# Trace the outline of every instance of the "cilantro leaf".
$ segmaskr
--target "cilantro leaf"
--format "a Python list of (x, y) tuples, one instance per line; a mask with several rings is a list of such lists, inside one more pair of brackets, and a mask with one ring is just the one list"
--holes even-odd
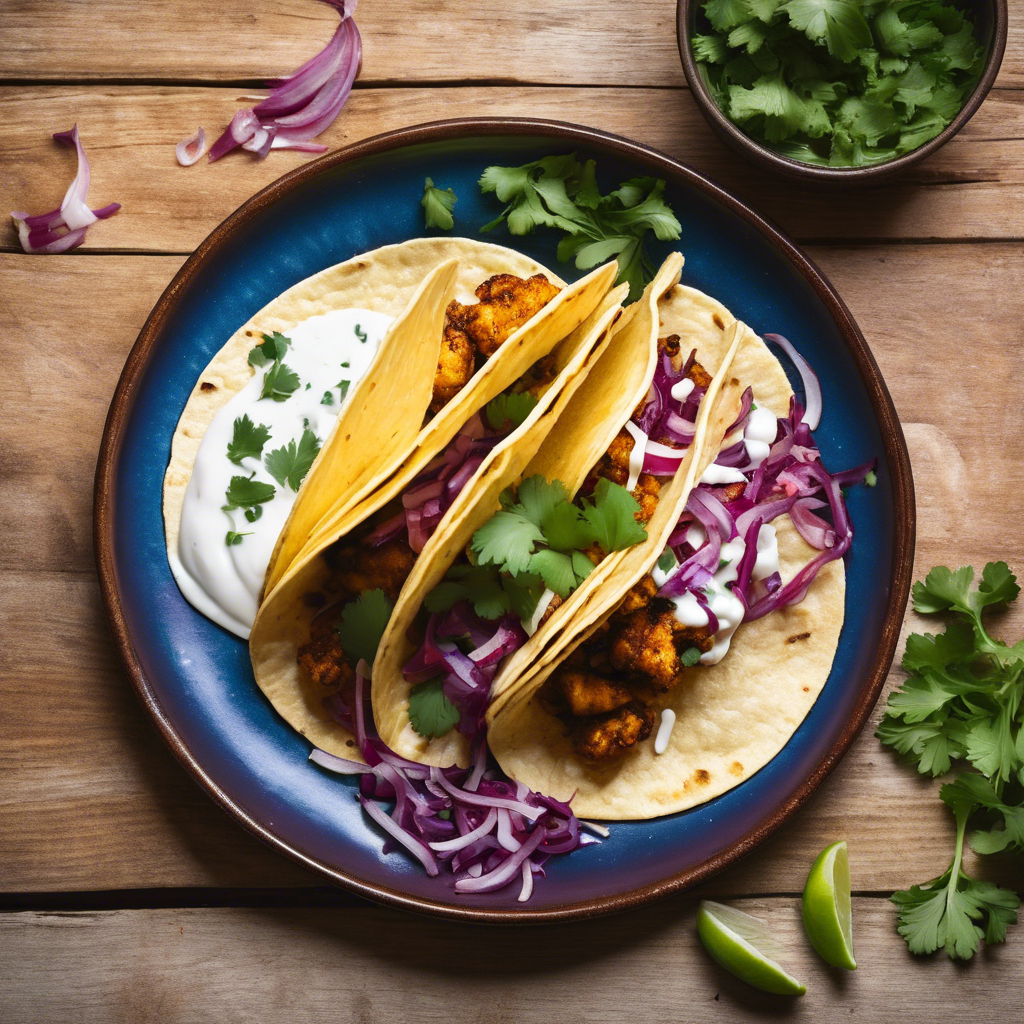
[(443, 680), (439, 678), (423, 682), (413, 687), (409, 694), (408, 711), (410, 723), (415, 732), (425, 738), (435, 738), (443, 736), (459, 723), (460, 712), (443, 693)]
[(363, 592), (357, 599), (346, 604), (342, 613), (342, 621), (335, 630), (345, 652), (353, 661), (364, 660), (372, 666), (381, 639), (390, 619), (394, 604), (380, 589)]
[(256, 367), (262, 367), (273, 362), (282, 360), (287, 349), (291, 342), (289, 338), (276, 331), (269, 335), (263, 333), (262, 341), (251, 349), (248, 358), (249, 365)]
[(300, 381), (298, 375), (284, 363), (278, 361), (265, 373), (260, 400), (269, 398), (276, 402), (283, 402), (300, 387)]
[(254, 424), (248, 415), (234, 419), (232, 440), (228, 444), (227, 455), (229, 460), (236, 465), (241, 465), (241, 460), (246, 457), (259, 458), (266, 443), (270, 438), (270, 430), (265, 424)]
[(342, 380), (336, 385), (340, 390), (340, 395), (339, 402), (344, 403), (351, 384), (351, 380)]
[(658, 569), (664, 573), (668, 573), (679, 564), (674, 552), (670, 549), (666, 549), (659, 558), (657, 564)]
[(368, 338), (367, 332), (363, 331), (360, 324), (356, 324), (354, 328), (354, 332), (359, 341), (364, 344), (367, 342)]
[(321, 399), (321, 405), (332, 406), (334, 402), (333, 392), (330, 390), (326, 390)]
[(640, 510), (638, 502), (626, 488), (603, 478), (598, 481), (593, 495), (594, 501), (583, 510), (583, 516), (591, 527), (596, 541), (606, 553), (624, 549), (643, 542), (647, 537), (646, 527), (636, 521), (635, 516)]
[(524, 517), (541, 529), (545, 521), (549, 517), (556, 506), (567, 503), (569, 499), (564, 485), (560, 480), (548, 481), (542, 476), (537, 474), (521, 482), (518, 489), (518, 507)]
[(225, 539), (226, 546), (236, 546), (241, 543), (243, 538), (252, 534), (251, 532), (245, 533), (239, 533), (232, 531), (227, 531)]
[(425, 596), (424, 605), (430, 612), (446, 611), (460, 600), (468, 600), (477, 614), (484, 618), (492, 620), (500, 618), (511, 611), (523, 620), (529, 619), (535, 609), (543, 588), (542, 580), (531, 573), (521, 573), (514, 577), (503, 573), (494, 565), (457, 564), (449, 569), (443, 581)]
[(272, 451), (265, 456), (264, 463), (271, 476), (282, 486), (288, 485), (296, 493), (320, 450), (320, 445), (316, 437), (310, 429), (305, 428), (298, 442), (293, 438), (287, 445)]
[(494, 564), (500, 566), (513, 575), (529, 570), (531, 556), (534, 546), (543, 541), (544, 536), (539, 526), (520, 511), (518, 506), (515, 510), (501, 510), (475, 532), (471, 541), (471, 550), (477, 554), (479, 564)]
[(871, 47), (873, 42), (871, 31), (857, 3), (852, 0), (790, 0), (781, 6), (788, 16), (791, 24), (813, 41), (824, 39), (830, 54), (842, 61), (853, 61), (860, 50)]
[(686, 667), (693, 667), (698, 663), (701, 657), (702, 653), (698, 647), (689, 647), (680, 656), (681, 663)]
[(226, 503), (222, 507), (222, 511), (232, 511), (238, 509), (250, 510), (254, 507), (273, 499), (277, 489), (272, 485), (244, 476), (233, 476), (226, 490)]
[(493, 430), (511, 433), (525, 421), (537, 403), (537, 398), (528, 392), (520, 393), (506, 393), (500, 394), (490, 401), (485, 408), (485, 417)]
[(441, 190), (435, 187), (431, 178), (426, 177), (421, 204), (425, 212), (425, 226), (449, 230), (454, 227), (453, 209), (457, 199), (452, 189)]
[(573, 564), (573, 559), (569, 554), (549, 549), (542, 549), (532, 556), (529, 563), (530, 571), (539, 575), (547, 587), (563, 598), (567, 598), (581, 581), (577, 576)]

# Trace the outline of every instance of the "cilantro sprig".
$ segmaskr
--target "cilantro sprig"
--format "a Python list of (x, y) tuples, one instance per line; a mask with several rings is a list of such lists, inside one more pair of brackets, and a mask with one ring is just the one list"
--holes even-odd
[(412, 688), (409, 695), (408, 712), (410, 723), (415, 732), (426, 739), (444, 736), (459, 723), (460, 711), (447, 697), (443, 691), (443, 680), (439, 678), (420, 683)]
[(516, 498), (508, 490), (501, 495), (502, 509), (475, 532), (470, 545), (480, 565), (492, 564), (513, 577), (528, 572), (540, 576), (548, 588), (564, 599), (589, 575), (595, 565), (584, 552), (596, 542), (606, 554), (629, 547), (646, 539), (646, 528), (634, 520), (640, 506), (626, 489), (605, 479), (599, 481), (591, 501), (584, 500), (581, 507), (571, 501), (561, 480), (549, 481), (537, 474), (521, 482)]
[(265, 424), (254, 424), (248, 415), (244, 415), (234, 420), (232, 440), (228, 443), (227, 458), (233, 463), (240, 466), (242, 459), (247, 457), (260, 458), (265, 445), (270, 439), (270, 430)]
[(454, 227), (453, 209), (457, 199), (451, 188), (443, 190), (435, 187), (431, 178), (426, 177), (421, 202), (424, 212), (425, 224), (426, 228), (439, 228), (443, 230), (450, 230)]
[(527, 418), (537, 404), (538, 399), (527, 391), (520, 393), (503, 393), (498, 395), (487, 404), (484, 411), (488, 424), (495, 430), (503, 430), (510, 433), (519, 427)]
[(487, 232), (505, 222), (513, 235), (531, 234), (538, 227), (550, 227), (566, 232), (556, 251), (560, 262), (574, 261), (577, 269), (588, 270), (616, 256), (620, 271), (616, 283), (629, 282), (629, 301), (637, 300), (655, 269), (645, 251), (645, 238), (651, 231), (659, 241), (675, 240), (681, 237), (681, 225), (664, 199), (665, 180), (646, 177), (630, 179), (606, 195), (602, 195), (596, 180), (596, 167), (593, 159), (581, 164), (574, 153), (558, 156), (551, 156), (517, 167), (493, 166), (486, 168), (479, 182), (481, 191), (494, 194), (506, 206), (499, 216), (480, 230)]
[(263, 334), (262, 341), (251, 349), (248, 356), (248, 363), (255, 368), (270, 367), (265, 371), (260, 400), (269, 399), (278, 402), (284, 401), (300, 387), (300, 381), (298, 375), (282, 361), (291, 343), (289, 338), (276, 331), (269, 335)]
[(248, 522), (253, 523), (259, 519), (262, 513), (262, 504), (272, 499), (277, 491), (274, 485), (255, 480), (252, 476), (248, 477), (237, 475), (232, 477), (226, 490), (226, 502), (222, 507), (222, 511), (229, 512), (242, 509)]
[(910, 152), (941, 132), (955, 117), (975, 85), (983, 64), (983, 49), (975, 36), (970, 16), (951, 4), (925, 0), (708, 0), (691, 44), (702, 75), (721, 110), (754, 138), (797, 160), (833, 166), (857, 166), (875, 163)]
[(496, 620), (511, 612), (524, 621), (531, 617), (543, 592), (544, 584), (539, 576), (526, 572), (514, 576), (501, 572), (496, 565), (458, 564), (450, 568), (445, 577), (425, 598), (425, 606), (429, 612), (446, 611), (459, 601), (467, 600), (478, 615), (485, 619)]
[(268, 472), (282, 487), (287, 486), (296, 493), (320, 450), (320, 444), (316, 436), (309, 428), (305, 428), (297, 443), (294, 438), (286, 445), (272, 451), (265, 456), (264, 463)]
[(1011, 646), (988, 635), (982, 613), (1009, 605), (1021, 590), (1005, 562), (988, 563), (976, 588), (974, 568), (935, 568), (913, 590), (914, 609), (921, 614), (953, 613), (956, 617), (940, 635), (912, 634), (908, 637), (902, 666), (910, 675), (890, 697), (876, 736), (912, 761), (921, 774), (946, 775), (957, 761), (971, 766), (941, 787), (940, 794), (957, 821), (954, 854), (949, 868), (941, 877), (893, 894), (898, 911), (898, 929), (913, 953), (930, 953), (943, 946), (950, 958), (969, 959), (983, 938), (988, 943), (1004, 941), (1007, 926), (1017, 920), (1018, 895), (967, 875), (963, 869), (964, 843), (969, 822), (983, 826), (971, 835), (970, 844), (980, 855), (1008, 849), (1024, 854), (1024, 639)]
[(358, 598), (346, 604), (342, 612), (342, 620), (335, 629), (346, 655), (354, 661), (362, 659), (372, 666), (381, 639), (390, 619), (395, 604), (379, 589), (363, 592)]

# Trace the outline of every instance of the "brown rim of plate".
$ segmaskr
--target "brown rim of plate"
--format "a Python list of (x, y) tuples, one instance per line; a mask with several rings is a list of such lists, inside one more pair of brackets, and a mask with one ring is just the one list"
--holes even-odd
[(938, 150), (962, 129), (982, 104), (994, 84), (1004, 55), (1008, 30), (1008, 0), (983, 0), (992, 12), (992, 37), (984, 68), (976, 86), (964, 106), (953, 120), (941, 133), (911, 152), (891, 160), (863, 167), (837, 168), (819, 166), (785, 157), (756, 141), (726, 117), (707, 89), (701, 77), (691, 49), (689, 26), (691, 11), (704, 0), (678, 0), (676, 34), (683, 70), (696, 104), (711, 128), (724, 142), (756, 163), (791, 180), (822, 185), (847, 184), (875, 184), (889, 179)]
[[(909, 455), (895, 408), (873, 357), (849, 310), (814, 264), (779, 231), (743, 203), (691, 169), (648, 147), (592, 128), (557, 121), (520, 118), (467, 118), (426, 123), (381, 134), (328, 154), (284, 175), (247, 201), (212, 232), (181, 267), (153, 309), (127, 359), (110, 406), (101, 443), (95, 481), (94, 538), (102, 598), (122, 662), (139, 697), (179, 761), (215, 800), (261, 840), (358, 895), (400, 909), (429, 913), (459, 921), (517, 924), (589, 918), (635, 908), (701, 882), (753, 849), (776, 830), (802, 806), (859, 734), (878, 698), (894, 654), (911, 583), (915, 534), (915, 503)], [(169, 723), (140, 665), (122, 610), (113, 555), (113, 514), (108, 498), (128, 416), (135, 400), (138, 378), (179, 295), (243, 224), (286, 194), (328, 168), (405, 146), (462, 139), (475, 136), (536, 136), (612, 152), (619, 157), (640, 162), (659, 175), (680, 180), (718, 202), (773, 241), (802, 275), (833, 316), (860, 371), (877, 417), (892, 478), (895, 506), (892, 591), (877, 653), (852, 715), (831, 751), (782, 806), (728, 848), (691, 869), (629, 892), (539, 910), (461, 907), (419, 898), (351, 876), (298, 850), (236, 804), (202, 768)]]

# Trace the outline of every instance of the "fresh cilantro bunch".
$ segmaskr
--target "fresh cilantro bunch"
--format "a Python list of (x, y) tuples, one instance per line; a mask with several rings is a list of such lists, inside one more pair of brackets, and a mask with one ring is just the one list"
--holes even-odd
[(597, 184), (593, 159), (580, 164), (574, 153), (562, 156), (551, 156), (517, 167), (489, 166), (478, 182), (483, 193), (494, 192), (506, 206), (499, 216), (480, 230), (489, 231), (506, 221), (512, 235), (530, 234), (539, 226), (552, 227), (566, 232), (557, 249), (558, 260), (565, 262), (573, 259), (577, 268), (585, 271), (617, 256), (620, 270), (616, 283), (629, 282), (629, 301), (637, 300), (655, 270), (644, 249), (645, 236), (652, 230), (659, 241), (679, 239), (682, 227), (663, 197), (666, 181), (649, 177), (631, 179), (603, 197)]
[(561, 480), (549, 481), (537, 475), (522, 481), (515, 499), (509, 490), (501, 495), (502, 508), (473, 535), (470, 546), (480, 566), (494, 565), (513, 578), (525, 572), (539, 576), (547, 587), (564, 599), (593, 571), (594, 564), (584, 552), (597, 543), (605, 554), (632, 546), (646, 539), (646, 528), (634, 520), (640, 506), (628, 490), (605, 479), (599, 480), (592, 501), (584, 500), (581, 508), (571, 501)]
[(989, 637), (982, 620), (984, 610), (1007, 606), (1021, 591), (1005, 562), (987, 563), (978, 587), (972, 587), (975, 569), (936, 567), (913, 590), (914, 609), (921, 614), (953, 613), (957, 616), (941, 635), (910, 634), (902, 663), (910, 677), (891, 695), (877, 737), (913, 761), (921, 774), (944, 775), (958, 760), (972, 766), (940, 789), (940, 796), (954, 814), (957, 828), (953, 861), (945, 874), (922, 886), (916, 885), (891, 897), (898, 908), (898, 929), (913, 953), (930, 953), (943, 946), (951, 958), (969, 959), (983, 937), (988, 943), (1004, 941), (1007, 926), (1017, 920), (1018, 895), (967, 875), (962, 869), (963, 848), (968, 822), (982, 826), (969, 837), (975, 851), (982, 854), (1005, 850), (1024, 851), (1024, 639), (1012, 646)]
[(968, 14), (949, 4), (928, 0), (707, 0), (692, 46), (703, 78), (722, 111), (752, 137), (791, 158), (814, 164), (858, 166), (880, 162), (908, 153), (937, 135), (953, 120), (977, 82), (985, 57)]

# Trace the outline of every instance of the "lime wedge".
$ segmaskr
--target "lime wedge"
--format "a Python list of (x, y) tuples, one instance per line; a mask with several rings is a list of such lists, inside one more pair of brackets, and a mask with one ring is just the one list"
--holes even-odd
[(773, 959), (766, 954), (766, 948), (774, 953), (772, 936), (764, 922), (741, 911), (715, 902), (705, 900), (700, 903), (697, 916), (698, 933), (707, 951), (722, 967), (749, 984), (764, 991), (785, 995), (804, 995), (806, 987), (790, 975)]
[(825, 848), (816, 859), (811, 869), (803, 892), (802, 905), (803, 922), (810, 942), (822, 958), (831, 965), (849, 970), (857, 969), (853, 953), (851, 907), (851, 887), (847, 845), (845, 841), (838, 841)]

